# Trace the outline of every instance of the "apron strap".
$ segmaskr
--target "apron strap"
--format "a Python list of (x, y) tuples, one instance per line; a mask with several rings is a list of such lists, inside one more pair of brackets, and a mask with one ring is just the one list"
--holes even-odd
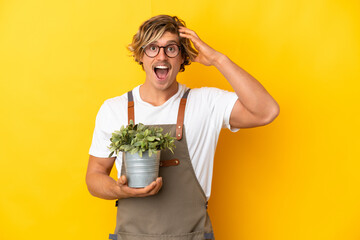
[(128, 94), (128, 124), (130, 124), (130, 120), (133, 120), (134, 125), (135, 124), (134, 111), (134, 103), (132, 91), (129, 91)]
[(188, 89), (184, 94), (180, 102), (178, 114), (177, 120), (176, 131), (176, 136), (177, 140), (181, 140), (183, 135), (183, 126), (184, 120), (185, 108), (188, 95), (190, 91), (190, 89)]
[[(182, 138), (183, 132), (183, 128), (185, 109), (186, 103), (188, 95), (190, 91), (190, 89), (188, 89), (184, 94), (181, 99), (179, 107), (177, 120), (176, 129), (176, 136), (177, 140), (181, 140)], [(129, 91), (128, 94), (128, 124), (130, 124), (130, 120), (134, 120), (133, 121), (135, 125), (134, 107), (134, 103), (132, 91)]]
[(180, 164), (180, 161), (177, 159), (171, 159), (169, 160), (161, 160), (160, 163), (160, 167), (163, 167), (176, 166)]

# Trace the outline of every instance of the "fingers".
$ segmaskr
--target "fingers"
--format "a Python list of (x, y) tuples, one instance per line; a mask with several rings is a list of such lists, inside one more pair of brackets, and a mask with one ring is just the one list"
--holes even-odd
[(200, 39), (198, 37), (188, 33), (184, 32), (178, 32), (180, 33), (180, 37), (190, 39), (194, 44), (197, 43)]
[(138, 197), (144, 197), (153, 195), (157, 194), (160, 189), (161, 189), (162, 185), (162, 178), (160, 177), (159, 176), (156, 180), (146, 187), (142, 189), (135, 189), (138, 190), (137, 193), (136, 193)]
[(198, 52), (198, 55), (192, 61), (200, 63), (206, 66), (210, 66), (215, 64), (216, 57), (214, 56), (219, 55), (219, 53), (204, 42), (202, 41), (194, 31), (189, 29), (185, 27), (179, 27), (180, 38), (181, 37), (189, 39), (193, 44), (195, 48)]
[(153, 195), (158, 193), (162, 186), (162, 178), (160, 177), (156, 179), (156, 183), (154, 188), (148, 193), (151, 195)]
[(180, 38), (181, 37), (187, 38), (194, 42), (195, 40), (195, 42), (200, 39), (197, 34), (193, 31), (187, 28), (183, 27), (179, 27)]
[(153, 195), (158, 193), (162, 186), (162, 179), (163, 178), (159, 177), (153, 182), (147, 186), (143, 188), (134, 188), (128, 187), (127, 182), (126, 176), (121, 176), (118, 180), (118, 185), (120, 189), (121, 194), (121, 198), (138, 197), (144, 197)]
[(180, 37), (190, 39), (194, 45), (197, 50), (199, 51), (204, 47), (204, 43), (198, 36), (194, 31), (184, 27), (179, 27), (179, 31)]
[(189, 35), (194, 37), (199, 38), (197, 34), (195, 33), (196, 32), (185, 27), (180, 26), (179, 28), (179, 32), (180, 34)]

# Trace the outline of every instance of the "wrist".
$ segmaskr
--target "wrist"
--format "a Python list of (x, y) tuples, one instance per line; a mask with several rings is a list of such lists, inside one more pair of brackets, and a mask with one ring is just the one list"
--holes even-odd
[(122, 198), (121, 194), (122, 195), (121, 189), (116, 181), (114, 181), (111, 185), (109, 191), (110, 189), (110, 192), (112, 196), (112, 198), (117, 199)]
[(226, 62), (228, 58), (227, 56), (219, 52), (217, 52), (214, 58), (214, 60), (213, 65), (217, 68), (218, 68)]

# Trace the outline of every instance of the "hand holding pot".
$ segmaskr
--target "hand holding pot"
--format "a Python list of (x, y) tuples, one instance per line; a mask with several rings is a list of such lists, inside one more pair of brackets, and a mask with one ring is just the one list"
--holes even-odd
[(157, 179), (147, 186), (143, 188), (132, 188), (128, 187), (127, 180), (126, 176), (124, 175), (118, 179), (117, 184), (119, 188), (119, 199), (123, 198), (138, 197), (144, 197), (154, 195), (158, 193), (162, 186), (162, 177), (158, 177)]

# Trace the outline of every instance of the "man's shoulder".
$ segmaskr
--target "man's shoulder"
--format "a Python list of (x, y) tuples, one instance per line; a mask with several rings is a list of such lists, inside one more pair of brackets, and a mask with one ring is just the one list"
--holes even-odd
[(127, 99), (128, 101), (127, 93), (118, 96), (106, 99), (103, 103), (100, 111), (104, 113), (105, 114), (112, 114), (115, 112), (124, 111), (127, 106)]
[(126, 101), (127, 101), (127, 94), (123, 94), (123, 95), (110, 98), (105, 100), (104, 103), (104, 104), (111, 105), (121, 104)]
[(213, 96), (221, 95), (223, 93), (229, 92), (227, 91), (219, 88), (213, 87), (201, 87), (199, 88), (192, 88), (190, 92), (191, 92), (192, 96), (199, 97), (205, 97), (205, 98)]
[(227, 91), (216, 87), (209, 87), (203, 86), (205, 87), (196, 88), (192, 88), (191, 91), (202, 92), (212, 92)]
[(122, 95), (106, 99), (104, 102), (104, 105), (112, 106), (115, 105), (121, 105), (125, 103), (127, 103), (128, 99), (128, 93), (126, 92), (122, 94)]

